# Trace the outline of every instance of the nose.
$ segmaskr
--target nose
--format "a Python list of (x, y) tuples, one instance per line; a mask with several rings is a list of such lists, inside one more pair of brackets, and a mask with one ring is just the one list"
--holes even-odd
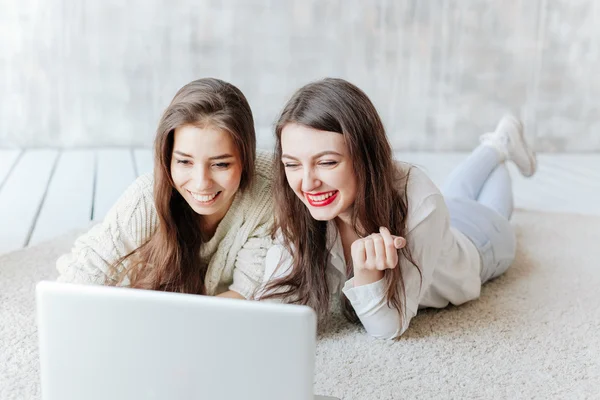
[(318, 178), (313, 169), (309, 167), (304, 169), (302, 182), (302, 186), (301, 188), (303, 192), (311, 192), (320, 187), (321, 186), (321, 182)]
[(194, 187), (197, 192), (201, 192), (205, 191), (210, 190), (214, 183), (211, 176), (210, 171), (206, 168), (202, 167), (198, 167), (194, 172)]

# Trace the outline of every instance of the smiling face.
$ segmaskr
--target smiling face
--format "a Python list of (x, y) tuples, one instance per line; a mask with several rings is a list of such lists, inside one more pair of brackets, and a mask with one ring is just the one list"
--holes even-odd
[(314, 219), (324, 221), (332, 220), (338, 217), (345, 219), (349, 217), (356, 196), (357, 184), (352, 164), (343, 135), (335, 132), (322, 131), (294, 123), (289, 123), (282, 130), (281, 137), (282, 157), (281, 161), (284, 165), (289, 186), (304, 203)]
[(242, 173), (242, 165), (238, 150), (229, 133), (209, 126), (201, 128), (191, 125), (185, 125), (175, 129), (171, 167), (171, 175), (176, 189), (196, 213), (202, 216), (206, 225), (211, 229), (223, 219), (232, 203), (239, 187)]

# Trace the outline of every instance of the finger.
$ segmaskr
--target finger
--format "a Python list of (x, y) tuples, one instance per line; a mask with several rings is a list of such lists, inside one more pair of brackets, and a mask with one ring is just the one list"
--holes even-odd
[(369, 269), (373, 269), (375, 267), (375, 263), (376, 255), (373, 241), (371, 237), (370, 236), (368, 237), (363, 239), (365, 249), (366, 257), (365, 264), (365, 268)]
[(380, 227), (380, 231), (381, 235), (384, 240), (386, 249), (386, 251), (396, 251), (396, 247), (394, 241), (395, 236), (391, 235), (390, 231), (386, 228), (384, 227)]
[(384, 227), (380, 228), (381, 235), (385, 243), (386, 257), (387, 268), (395, 268), (397, 264), (398, 260), (397, 248), (394, 243), (394, 237), (390, 233), (388, 229)]
[(407, 243), (405, 238), (398, 236), (393, 236), (394, 238), (394, 244), (396, 248), (397, 249), (401, 249), (406, 246), (406, 242)]
[(383, 238), (379, 233), (371, 235), (374, 246), (375, 256), (375, 267), (379, 270), (383, 270), (387, 269), (387, 263), (385, 243)]
[(380, 232), (384, 238), (385, 239), (389, 236), (393, 241), (393, 245), (396, 249), (400, 249), (406, 246), (406, 239), (400, 236), (391, 235), (390, 230), (384, 227), (380, 227)]
[(351, 253), (353, 265), (354, 269), (360, 269), (364, 268), (365, 264), (366, 256), (364, 242), (362, 239), (357, 239), (359, 240), (354, 241), (351, 247)]

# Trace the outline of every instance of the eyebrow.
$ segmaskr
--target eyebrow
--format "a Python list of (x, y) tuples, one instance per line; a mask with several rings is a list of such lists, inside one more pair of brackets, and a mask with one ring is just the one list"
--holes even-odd
[[(325, 155), (336, 155), (342, 157), (344, 156), (340, 153), (334, 151), (328, 150), (329, 151), (324, 151), (316, 154), (312, 157), (313, 159), (318, 158)], [(299, 160), (297, 158), (287, 154), (282, 154), (282, 158), (287, 158), (295, 160)]]
[[(221, 154), (223, 155), (213, 156), (215, 157), (210, 157), (209, 160), (220, 160), (224, 159), (233, 158), (234, 156), (230, 154)], [(174, 153), (185, 157), (193, 158), (193, 156), (185, 153), (178, 150), (175, 150)]]

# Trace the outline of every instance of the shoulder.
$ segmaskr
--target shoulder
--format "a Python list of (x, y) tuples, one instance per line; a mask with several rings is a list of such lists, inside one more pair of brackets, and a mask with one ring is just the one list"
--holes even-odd
[(257, 159), (255, 164), (256, 172), (252, 183), (242, 191), (238, 192), (229, 212), (235, 213), (230, 221), (236, 220), (238, 224), (253, 226), (267, 223), (271, 224), (274, 218), (273, 213), (272, 166), (272, 155), (265, 152), (257, 153)]
[(137, 178), (129, 187), (123, 197), (128, 197), (132, 200), (138, 202), (138, 206), (142, 202), (147, 205), (154, 207), (154, 179), (152, 173), (147, 173)]
[(398, 182), (406, 188), (406, 196), (408, 203), (407, 228), (410, 231), (430, 216), (437, 215), (444, 217), (447, 215), (447, 210), (443, 196), (440, 190), (424, 171), (418, 167), (407, 163), (397, 161), (396, 165), (398, 177)]
[(152, 174), (145, 174), (137, 178), (125, 191), (121, 196), (111, 211), (117, 211), (121, 214), (125, 213), (130, 214), (141, 208), (155, 207), (154, 206), (153, 186), (154, 182)]
[(261, 178), (265, 180), (271, 181), (273, 177), (274, 173), (274, 157), (272, 152), (265, 150), (257, 150), (255, 164), (255, 176), (260, 179)]
[(282, 235), (280, 230), (278, 230), (275, 235), (272, 245), (267, 252), (265, 259), (265, 268), (263, 280), (264, 281), (272, 280), (282, 278), (290, 274), (292, 270), (293, 262), (292, 255), (283, 243)]
[(395, 162), (397, 177), (397, 181), (404, 184), (408, 180), (406, 187), (409, 200), (413, 200), (419, 203), (419, 199), (423, 199), (431, 195), (437, 195), (441, 193), (438, 187), (422, 169), (414, 165), (400, 161)]
[(152, 173), (147, 173), (140, 176), (135, 180), (131, 186), (137, 190), (140, 194), (145, 196), (149, 195), (152, 196), (153, 194), (154, 181)]
[(258, 206), (261, 204), (267, 203), (272, 204), (273, 166), (273, 156), (271, 153), (264, 151), (258, 151), (255, 164), (255, 175), (252, 183), (241, 195), (243, 198), (241, 203), (246, 207)]
[(154, 182), (152, 174), (146, 174), (137, 178), (125, 191), (105, 216), (103, 220), (103, 226), (116, 234), (118, 231), (123, 232), (127, 232), (143, 242), (147, 236), (153, 232), (157, 225), (158, 221), (154, 200), (153, 190)]

